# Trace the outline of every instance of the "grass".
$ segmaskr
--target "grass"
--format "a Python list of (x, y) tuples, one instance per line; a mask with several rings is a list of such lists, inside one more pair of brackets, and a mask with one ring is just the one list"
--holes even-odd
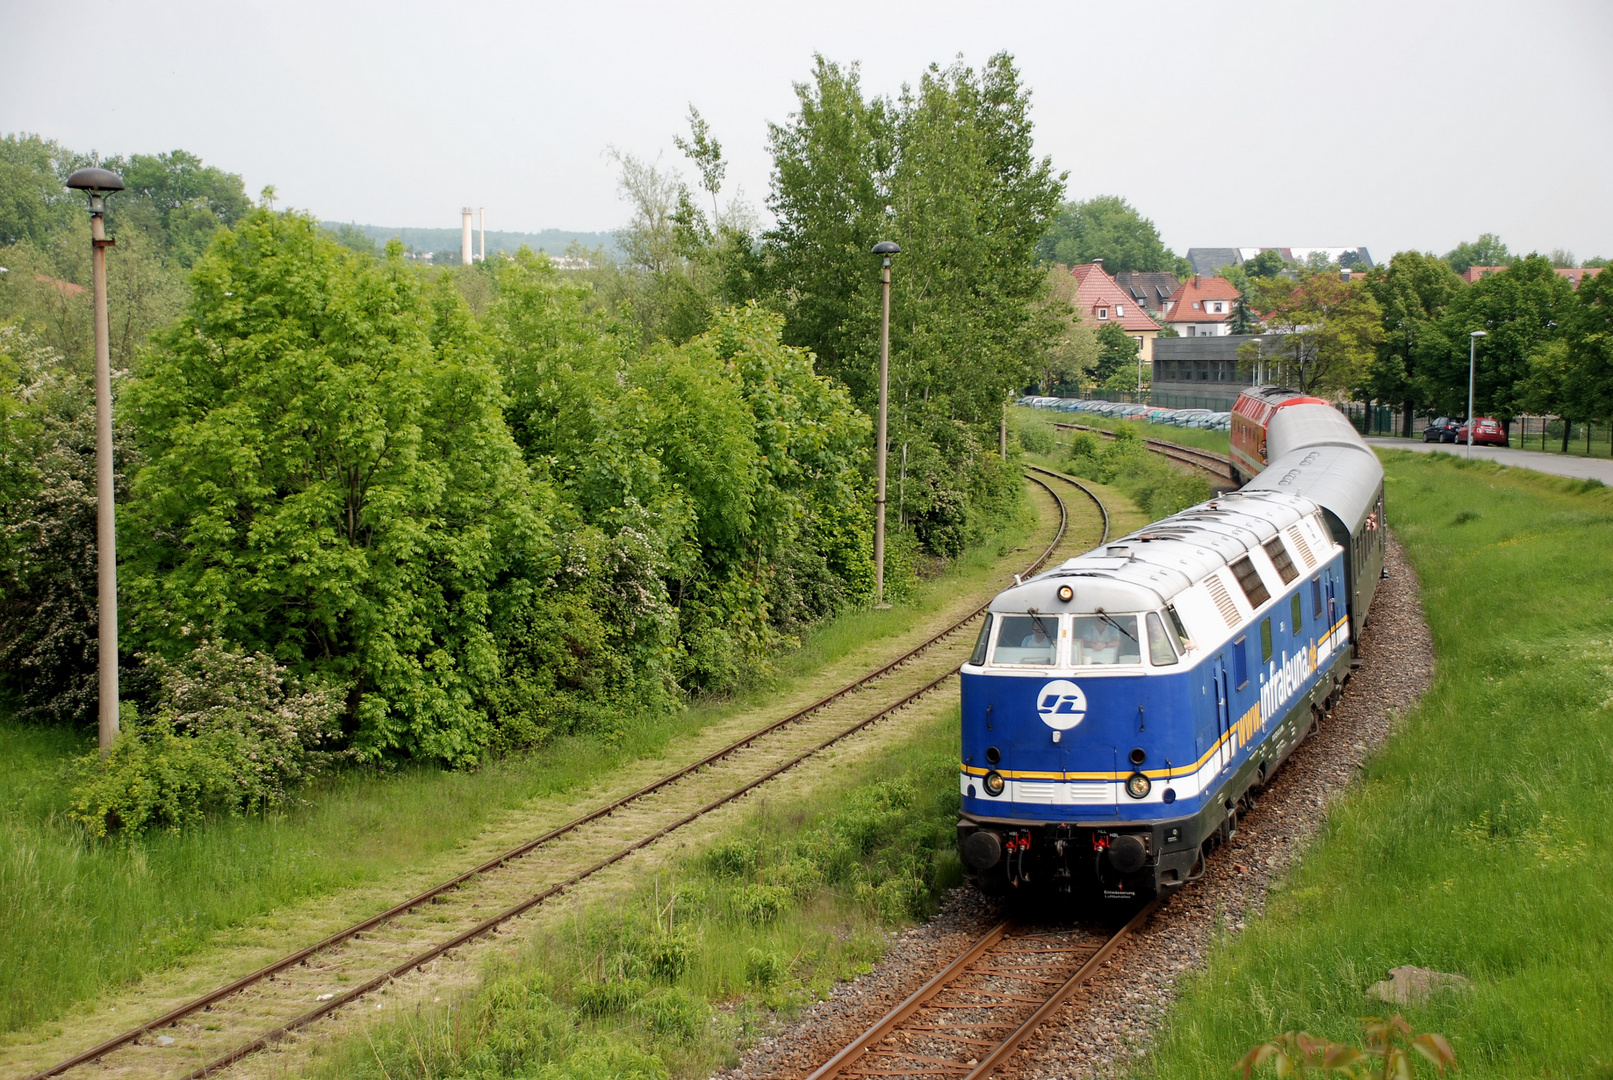
[(481, 988), (431, 1011), (409, 1011), (369, 1029), (362, 1038), (333, 1046), (312, 1074), (385, 1080), (433, 1080), (440, 1077), (696, 1077), (736, 1063), (738, 1052), (771, 1013), (793, 1014), (804, 1004), (824, 996), (834, 982), (868, 970), (888, 944), (889, 932), (931, 912), (940, 893), (963, 879), (954, 849), (958, 719), (956, 707), (940, 711), (894, 748), (862, 759), (803, 795), (761, 803), (734, 832), (635, 887), (629, 898), (601, 901), (534, 937), (520, 956), (491, 968)]
[[(1144, 422), (1121, 420), (1079, 412), (1065, 413), (1014, 405), (1011, 409), (1012, 420), (1017, 425), (1040, 425), (1052, 432), (1054, 423), (1078, 424), (1113, 431), (1125, 427), (1136, 431), (1141, 437), (1159, 439), (1185, 446), (1226, 454), (1230, 453), (1230, 437), (1229, 432), (1187, 428)], [(1068, 440), (1070, 432), (1059, 432), (1058, 438)]]
[(369, 883), (437, 858), (446, 858), (498, 816), (543, 796), (585, 789), (629, 761), (656, 756), (707, 726), (787, 692), (809, 688), (825, 666), (872, 642), (913, 629), (967, 591), (985, 591), (1008, 562), (1017, 570), (1033, 519), (1028, 516), (956, 559), (940, 577), (920, 584), (909, 600), (887, 611), (852, 611), (811, 629), (798, 650), (780, 659), (774, 674), (733, 699), (703, 701), (678, 714), (642, 717), (612, 741), (583, 737), (558, 739), (540, 750), (495, 762), (473, 773), (409, 766), (390, 773), (355, 771), (328, 778), (303, 791), (304, 804), (268, 816), (211, 821), (205, 828), (155, 835), (130, 844), (92, 841), (66, 817), (65, 765), (94, 744), (82, 734), (0, 722), (0, 930), (0, 1032), (15, 1031), (55, 1017), (71, 1004), (180, 961), (228, 929), (298, 901)]
[(1188, 980), (1154, 1051), (1133, 1069), (1136, 1077), (1225, 1079), (1244, 1050), (1282, 1031), (1298, 1029), (1359, 1045), (1359, 1017), (1389, 1009), (1364, 995), (1393, 966), (1411, 964), (1466, 975), (1474, 988), (1402, 1009), (1415, 1028), (1447, 1034), (1469, 1078), (1613, 1077), (1613, 809), (1613, 504), (1613, 490), (1441, 455), (1386, 452), (1387, 498), (1392, 520), (1419, 574), (1437, 655), (1434, 685), (1330, 817), (1326, 829), (1257, 922), (1212, 952), (1206, 971)]

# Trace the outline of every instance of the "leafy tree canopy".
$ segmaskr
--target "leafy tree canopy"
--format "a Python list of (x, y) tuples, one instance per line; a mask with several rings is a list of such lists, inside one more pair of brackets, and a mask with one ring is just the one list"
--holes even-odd
[(1482, 233), (1476, 241), (1461, 243), (1445, 255), (1445, 259), (1457, 274), (1462, 274), (1474, 266), (1510, 266), (1517, 258), (1510, 253), (1507, 246), (1495, 233)]
[(1127, 271), (1165, 271), (1185, 275), (1192, 269), (1163, 244), (1155, 225), (1119, 196), (1099, 196), (1088, 200), (1067, 203), (1038, 242), (1035, 253), (1043, 260), (1068, 265), (1078, 265), (1102, 259), (1105, 270), (1112, 274)]
[(1301, 272), (1297, 279), (1280, 277), (1252, 280), (1250, 303), (1263, 314), (1264, 327), (1271, 332), (1265, 340), (1251, 342), (1240, 348), (1240, 360), (1247, 368), (1257, 361), (1263, 363), (1275, 378), (1308, 393), (1329, 393), (1357, 386), (1371, 361), (1381, 334), (1381, 314), (1376, 300), (1361, 281), (1343, 282), (1336, 272)]

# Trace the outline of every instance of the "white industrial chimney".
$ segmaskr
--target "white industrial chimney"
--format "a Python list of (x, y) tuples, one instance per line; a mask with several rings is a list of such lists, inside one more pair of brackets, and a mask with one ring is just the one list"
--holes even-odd
[(473, 260), (472, 216), (475, 212), (475, 208), (465, 207), (462, 210), (462, 265), (470, 265)]
[(478, 215), (479, 237), (479, 260), (485, 262), (486, 257), (485, 238), (485, 208), (478, 208)]

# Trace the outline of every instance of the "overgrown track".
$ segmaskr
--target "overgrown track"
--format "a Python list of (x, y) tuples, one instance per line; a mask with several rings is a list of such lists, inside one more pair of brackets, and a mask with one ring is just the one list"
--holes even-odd
[[(1144, 438), (1144, 443), (1151, 450), (1165, 457), (1187, 464), (1210, 474), (1225, 483), (1235, 484), (1236, 480), (1233, 474), (1231, 460), (1228, 456), (1155, 438)], [(1077, 430), (1089, 432), (1111, 439), (1115, 438), (1115, 433), (1108, 429), (1072, 423), (1055, 422), (1053, 426), (1060, 430)]]
[[(1095, 504), (1102, 518), (1102, 531), (1098, 546), (1105, 544), (1109, 538), (1110, 528), (1110, 517), (1106, 507), (1098, 496), (1089, 488), (1079, 481), (1058, 472), (1033, 465), (1026, 466), (1034, 471), (1056, 479), (1080, 490)], [(1033, 477), (1027, 477), (1047, 488), (1049, 486)]]
[[(170, 1075), (187, 1065), (203, 1063), (180, 1075), (198, 1078), (214, 1073), (460, 947), (743, 795), (931, 692), (955, 674), (961, 657), (943, 644), (976, 619), (987, 606), (983, 604), (897, 658), (808, 705), (628, 794), (601, 806), (400, 903), (30, 1076), (29, 1080), (44, 1080), (92, 1062), (125, 1075)], [(1053, 498), (1061, 516), (1054, 539), (1025, 572), (1039, 569), (1063, 542), (1071, 517), (1063, 498), (1044, 480), (1027, 475)], [(164, 1028), (176, 1035), (172, 1048), (154, 1046), (154, 1036)], [(534, 861), (522, 858), (541, 848), (548, 858)], [(1107, 512), (1089, 490), (1104, 517), (1104, 538), (1108, 533)]]
[(950, 964), (812, 1073), (808, 1080), (853, 1077), (933, 1075), (970, 1080), (983, 1080), (1008, 1063), (1013, 1054), (1044, 1020), (1079, 991), (1129, 934), (1147, 922), (1160, 903), (1157, 899), (1141, 908), (1121, 929), (1105, 937), (1079, 929), (1029, 932), (1009, 921), (996, 926)]

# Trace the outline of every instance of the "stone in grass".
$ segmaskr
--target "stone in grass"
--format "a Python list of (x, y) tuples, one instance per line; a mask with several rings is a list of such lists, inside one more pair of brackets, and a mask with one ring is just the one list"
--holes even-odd
[(1472, 982), (1464, 976), (1416, 966), (1399, 966), (1388, 971), (1390, 978), (1374, 984), (1366, 990), (1368, 996), (1387, 1003), (1405, 1005), (1422, 1003), (1438, 993), (1449, 991), (1460, 992), (1471, 990)]
[(156, 1045), (161, 1047), (173, 1046), (176, 1040), (169, 1036), (164, 1035), (158, 1037), (154, 1040)]

